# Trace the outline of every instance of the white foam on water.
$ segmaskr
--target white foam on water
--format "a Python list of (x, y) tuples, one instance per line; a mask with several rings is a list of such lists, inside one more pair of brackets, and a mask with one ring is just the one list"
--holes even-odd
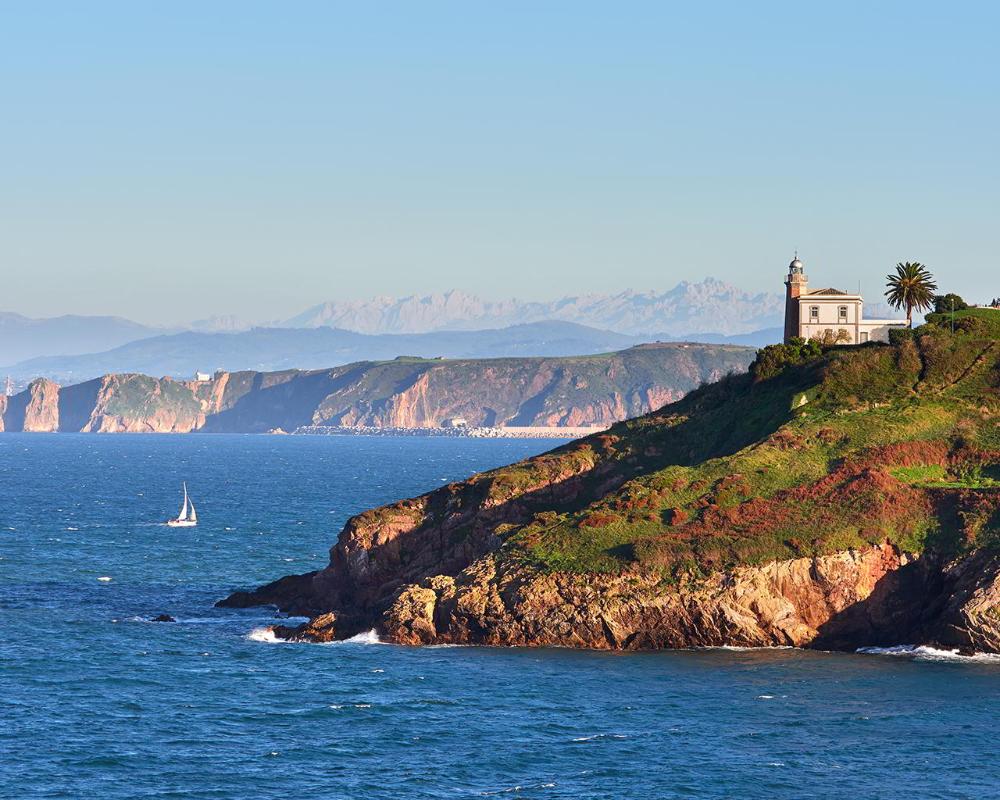
[[(252, 630), (245, 636), (246, 640), (267, 643), (281, 643), (314, 644), (313, 642), (294, 642), (277, 636), (270, 627), (259, 627)], [(344, 640), (315, 644), (328, 645), (334, 646), (351, 644), (358, 645), (364, 645), (383, 644), (374, 629), (372, 629)]]
[(620, 734), (595, 734), (590, 736), (578, 737), (571, 740), (574, 742), (585, 742), (603, 739), (626, 739), (627, 736)]
[(859, 648), (856, 652), (860, 654), (906, 657), (916, 661), (958, 662), (983, 662), (1000, 663), (1000, 654), (991, 654), (979, 653), (971, 655), (963, 655), (956, 649), (945, 650), (924, 645), (898, 645), (887, 647), (867, 647)]
[(112, 577), (108, 576), (101, 576), (96, 579), (101, 582), (108, 582), (112, 581)]
[(373, 629), (360, 633), (347, 639), (329, 643), (334, 645), (353, 644), (370, 645), (383, 644), (379, 638), (375, 630)]
[(284, 643), (287, 641), (278, 637), (269, 627), (254, 628), (247, 634), (245, 638), (250, 641), (266, 643)]
[(774, 695), (769, 695), (761, 694), (763, 695), (759, 695), (754, 699), (763, 700), (767, 700), (774, 699)]
[(554, 788), (558, 785), (554, 782), (549, 782), (530, 785), (516, 785), (498, 790), (488, 791), (483, 791), (478, 794), (481, 796), (494, 796), (515, 793), (519, 794), (524, 791)]

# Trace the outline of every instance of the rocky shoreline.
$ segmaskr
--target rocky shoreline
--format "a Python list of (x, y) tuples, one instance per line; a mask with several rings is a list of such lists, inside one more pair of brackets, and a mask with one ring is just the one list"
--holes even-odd
[(796, 647), (846, 651), (913, 643), (968, 653), (1000, 653), (1000, 619), (990, 611), (1000, 603), (1000, 557), (981, 552), (946, 564), (932, 556), (917, 557), (887, 545), (721, 573), (683, 586), (669, 586), (643, 575), (603, 577), (548, 574), (483, 558), (456, 576), (436, 575), (401, 590), (388, 604), (362, 609), (350, 605), (316, 614), (321, 598), (311, 593), (330, 579), (321, 572), (280, 581), (250, 593), (235, 593), (218, 604), (223, 608), (269, 604), (291, 614), (311, 616), (308, 622), (295, 626), (277, 624), (268, 629), (280, 640), (329, 643), (373, 628), (383, 641), (406, 645), (554, 646), (606, 650), (632, 650), (704, 647)]

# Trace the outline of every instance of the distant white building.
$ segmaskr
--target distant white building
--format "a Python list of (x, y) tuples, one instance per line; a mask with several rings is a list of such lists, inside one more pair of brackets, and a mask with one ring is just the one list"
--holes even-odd
[(442, 427), (451, 428), (463, 428), (468, 427), (468, 421), (462, 417), (455, 417), (453, 418), (445, 419), (442, 423)]
[(207, 382), (211, 380), (211, 376), (207, 373), (199, 371), (195, 373), (195, 381), (200, 382)]
[(793, 337), (821, 340), (843, 344), (859, 344), (871, 341), (888, 341), (890, 329), (906, 327), (906, 320), (865, 319), (863, 312), (864, 301), (860, 294), (853, 294), (832, 288), (809, 290), (803, 262), (796, 256), (790, 264), (785, 283), (787, 289), (785, 315), (784, 338), (786, 342)]

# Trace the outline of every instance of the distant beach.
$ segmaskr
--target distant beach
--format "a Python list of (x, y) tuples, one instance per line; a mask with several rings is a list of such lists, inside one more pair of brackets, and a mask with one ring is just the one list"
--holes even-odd
[[(294, 435), (394, 436), (423, 436), (473, 438), (519, 438), (523, 439), (538, 438), (572, 439), (607, 430), (607, 426), (485, 427), (386, 427), (363, 426), (302, 426), (292, 431)], [(283, 433), (284, 431), (277, 430), (272, 433)]]

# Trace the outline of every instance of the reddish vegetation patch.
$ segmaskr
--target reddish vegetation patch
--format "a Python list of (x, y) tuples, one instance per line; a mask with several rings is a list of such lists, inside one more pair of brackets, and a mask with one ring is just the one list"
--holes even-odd
[(956, 506), (957, 517), (960, 523), (964, 542), (968, 545), (974, 544), (984, 527), (995, 523), (1000, 512), (1000, 491), (990, 490), (961, 490), (958, 495)]
[(782, 428), (777, 431), (768, 438), (767, 443), (780, 450), (798, 450), (803, 448), (805, 444), (804, 440), (799, 436), (788, 429)]
[[(665, 510), (662, 520), (672, 528), (644, 549), (649, 560), (666, 564), (693, 551), (701, 565), (713, 568), (735, 554), (746, 557), (745, 547), (782, 546), (793, 555), (821, 549), (824, 536), (854, 529), (859, 539), (872, 543), (884, 540), (888, 530), (903, 535), (940, 510), (940, 500), (932, 491), (904, 484), (889, 473), (892, 467), (949, 463), (949, 445), (945, 442), (912, 442), (871, 450), (862, 457), (847, 462), (816, 482), (782, 491), (770, 498), (754, 497), (727, 507), (715, 501), (721, 496), (730, 496), (751, 490), (742, 475), (734, 474), (721, 479), (710, 493), (695, 501), (696, 516), (690, 519), (682, 508)], [(963, 511), (972, 537), (1000, 506), (1000, 493), (993, 491), (988, 499), (970, 499)]]
[(691, 516), (682, 508), (672, 508), (665, 511), (663, 516), (664, 522), (669, 525), (674, 526), (678, 526), (687, 522)]
[(579, 523), (579, 527), (592, 527), (594, 528), (605, 527), (615, 522), (619, 522), (621, 518), (614, 514), (602, 512), (592, 512), (583, 518)]

